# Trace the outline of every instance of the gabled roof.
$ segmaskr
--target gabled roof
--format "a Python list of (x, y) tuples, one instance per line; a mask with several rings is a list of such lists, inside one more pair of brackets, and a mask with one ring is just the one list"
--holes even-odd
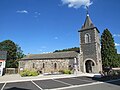
[(37, 60), (50, 59), (57, 59), (70, 58), (74, 58), (78, 56), (78, 53), (74, 51), (69, 51), (65, 52), (57, 52), (53, 53), (39, 54), (32, 54), (28, 55), (20, 60), (34, 60), (39, 59)]
[(93, 28), (95, 27), (91, 20), (89, 16), (89, 14), (87, 14), (84, 24), (82, 27), (82, 29), (86, 29)]

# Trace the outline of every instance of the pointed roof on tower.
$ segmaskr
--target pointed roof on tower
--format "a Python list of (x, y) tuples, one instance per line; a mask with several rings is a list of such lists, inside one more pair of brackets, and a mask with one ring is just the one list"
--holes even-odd
[(82, 29), (87, 29), (95, 27), (91, 20), (89, 16), (89, 14), (87, 14), (86, 17), (84, 24), (82, 27)]
[(90, 30), (91, 29), (96, 28), (96, 30), (99, 32), (97, 33), (101, 33), (99, 31), (97, 28), (98, 27), (94, 27), (96, 26), (93, 24), (88, 12), (88, 7), (86, 5), (86, 18), (84, 23), (81, 29), (82, 30), (77, 31), (80, 32), (81, 32), (85, 30)]

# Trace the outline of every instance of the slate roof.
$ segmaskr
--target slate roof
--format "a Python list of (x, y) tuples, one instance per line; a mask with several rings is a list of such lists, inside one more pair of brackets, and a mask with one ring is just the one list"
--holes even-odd
[(58, 59), (69, 58), (73, 58), (78, 56), (78, 53), (74, 51), (69, 51), (65, 52), (57, 52), (53, 53), (39, 54), (32, 54), (28, 55), (20, 60), (32, 60), (39, 59), (37, 60), (50, 59)]
[(94, 27), (96, 26), (93, 24), (91, 19), (90, 18), (89, 14), (87, 14), (86, 17), (84, 24), (81, 29), (82, 30), (77, 31), (80, 32), (81, 32), (85, 30), (90, 30), (91, 29), (96, 28), (96, 30), (99, 32), (97, 33), (101, 33), (99, 31), (97, 28), (98, 27)]
[(87, 14), (86, 19), (83, 26), (82, 25), (82, 29), (86, 29), (95, 27), (91, 20), (89, 16), (89, 14)]

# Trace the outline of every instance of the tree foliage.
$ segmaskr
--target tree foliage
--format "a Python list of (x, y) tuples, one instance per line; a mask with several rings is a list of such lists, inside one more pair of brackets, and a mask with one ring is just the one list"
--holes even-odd
[(18, 63), (20, 59), (24, 57), (26, 55), (24, 54), (23, 53), (23, 52), (20, 46), (16, 44), (17, 51), (16, 52), (16, 60), (14, 62), (14, 67), (18, 67), (19, 63)]
[(118, 58), (120, 61), (120, 54), (118, 54)]
[(8, 51), (7, 52), (7, 56), (6, 67), (11, 67), (15, 65), (11, 62), (15, 62), (13, 61), (16, 60), (16, 54), (17, 48), (14, 42), (10, 40), (6, 40), (0, 43), (0, 50)]
[(7, 51), (7, 55), (6, 66), (8, 68), (14, 68), (18, 67), (18, 59), (22, 58), (23, 57), (23, 53), (20, 47), (13, 42), (14, 41), (9, 40), (5, 40), (5, 41), (0, 42), (0, 50), (3, 51)]
[(79, 52), (79, 47), (72, 47), (74, 48), (69, 48), (61, 50), (56, 50), (53, 52), (62, 52), (71, 51), (75, 51), (79, 53), (80, 51)]
[[(120, 54), (117, 55), (119, 64), (120, 64)], [(120, 66), (120, 65), (119, 66)]]
[(103, 66), (106, 67), (104, 66), (111, 67), (118, 67), (119, 65), (118, 59), (117, 58), (117, 54), (115, 46), (114, 39), (112, 36), (112, 35), (108, 29), (105, 29), (103, 33), (102, 32), (101, 41), (101, 53)]
[(24, 55), (23, 52), (20, 46), (16, 44), (17, 49), (16, 56), (17, 60), (19, 60), (24, 57), (25, 57), (25, 53)]

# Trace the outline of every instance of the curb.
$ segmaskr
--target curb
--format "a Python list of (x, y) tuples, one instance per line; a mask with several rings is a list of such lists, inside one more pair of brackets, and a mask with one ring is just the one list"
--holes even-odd
[[(64, 78), (77, 77), (83, 77), (84, 76), (93, 77), (97, 74), (77, 74), (79, 75), (74, 74), (70, 75), (65, 74), (63, 75), (40, 75), (36, 77), (21, 77), (21, 75), (18, 79), (14, 80), (4, 80), (0, 82), (0, 83), (4, 83), (17, 82), (22, 82), (34, 80), (42, 80), (55, 79)], [(9, 75), (8, 74), (8, 76), (9, 76)]]

